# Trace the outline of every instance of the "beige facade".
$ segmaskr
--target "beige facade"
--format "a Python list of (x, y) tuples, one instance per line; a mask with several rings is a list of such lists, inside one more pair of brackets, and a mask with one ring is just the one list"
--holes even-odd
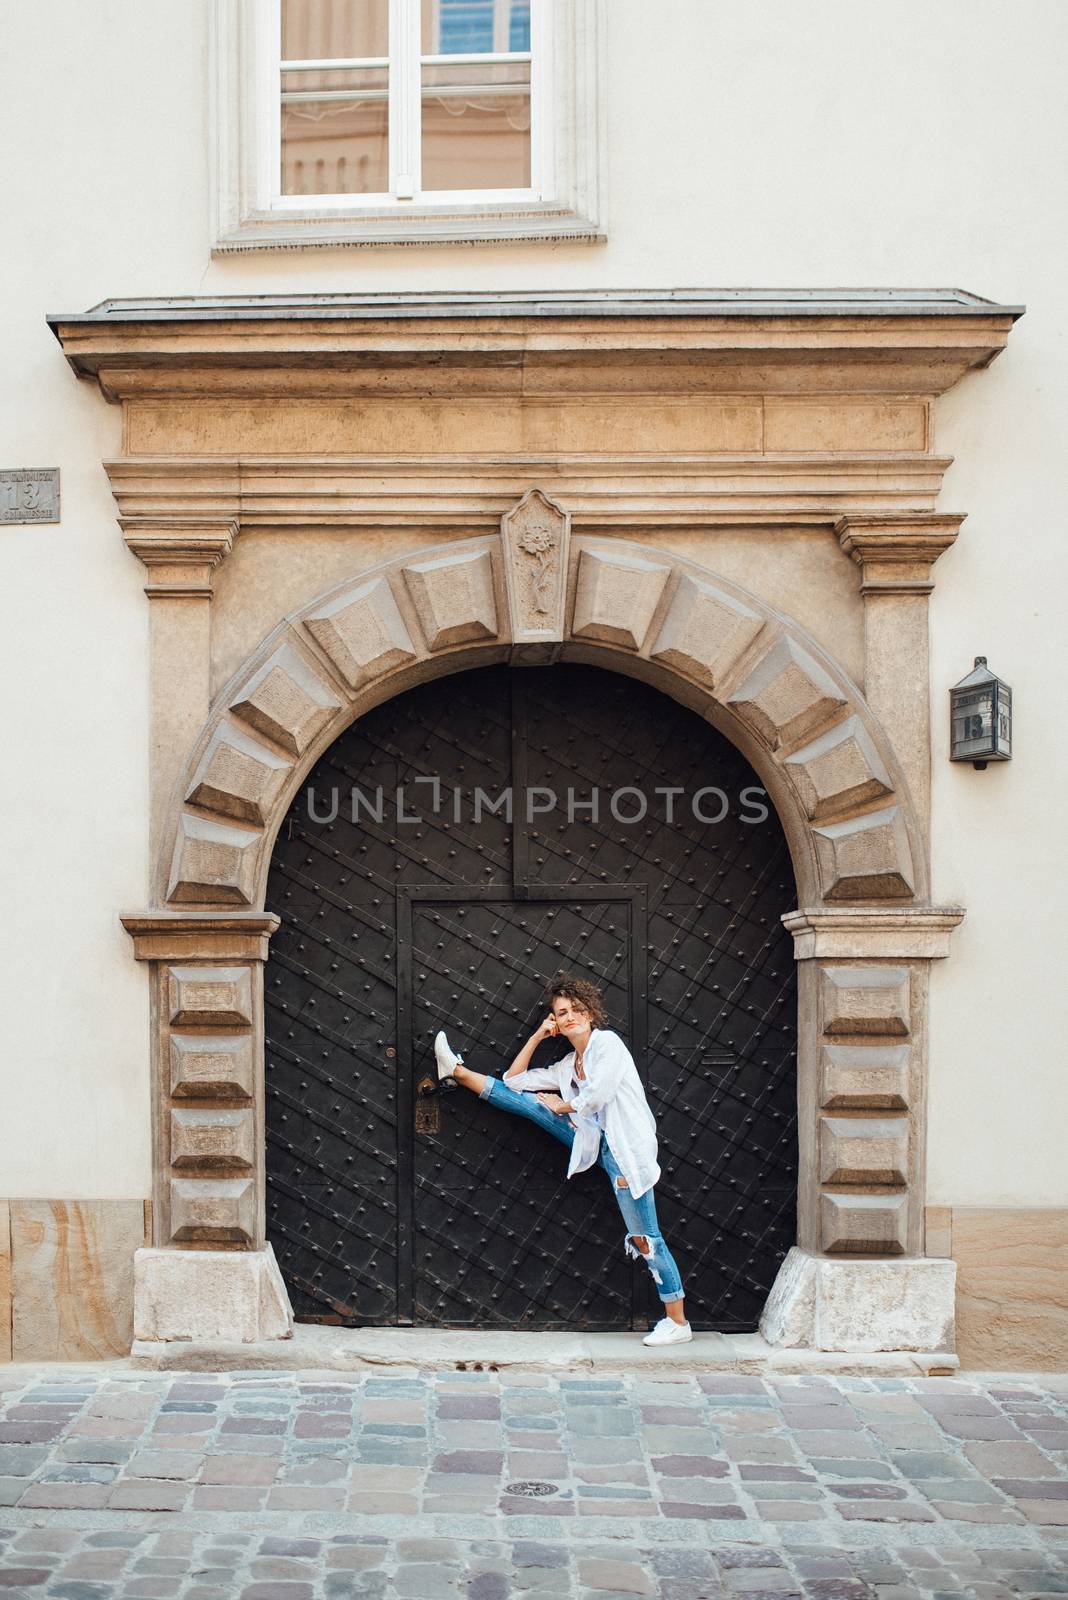
[[(800, 1255), (788, 1261), (764, 1330), (787, 1345), (953, 1350), (954, 1273), (925, 1262), (957, 1262), (957, 1348), (975, 1366), (1063, 1362), (1065, 1212), (1054, 1020), (1038, 954), (1060, 933), (1041, 893), (1052, 778), (1037, 736), (1002, 771), (947, 765), (945, 691), (985, 646), (1035, 723), (1053, 642), (1040, 573), (1058, 571), (1029, 472), (1053, 399), (1035, 392), (1052, 311), (1043, 269), (966, 248), (922, 271), (890, 240), (882, 257), (836, 230), (839, 250), (712, 250), (706, 235), (668, 261), (622, 194), (605, 243), (556, 252), (360, 254), (361, 287), (482, 288), (480, 303), (429, 315), (413, 291), (384, 316), (359, 295), (325, 305), (315, 296), (353, 286), (343, 257), (216, 259), (202, 285), (197, 251), (170, 234), (136, 261), (140, 282), (159, 294), (182, 284), (190, 299), (53, 318), (76, 388), (42, 317), (135, 286), (117, 254), (49, 278), (50, 305), (19, 283), (16, 351), (34, 391), (12, 434), (19, 460), (49, 461), (64, 439), (64, 528), (10, 530), (13, 590), (38, 595), (46, 562), (65, 574), (42, 624), (19, 621), (20, 654), (42, 664), (20, 748), (29, 769), (43, 752), (46, 698), (60, 743), (86, 739), (85, 800), (12, 818), (26, 854), (13, 875), (31, 930), (7, 968), (13, 994), (37, 980), (46, 1018), (31, 1034), (12, 1012), (9, 1061), (23, 1060), (0, 1194), (0, 1323), (15, 1353), (97, 1354), (129, 1347), (138, 1248), (137, 1334), (144, 1339), (275, 1336), (288, 1330), (286, 1299), (264, 1245), (261, 982), (274, 919), (262, 913), (273, 836), (310, 765), (354, 716), (414, 683), (483, 662), (591, 661), (646, 680), (695, 709), (743, 750), (773, 798), (793, 854), (798, 900), (787, 920), (799, 965)], [(668, 304), (662, 291), (699, 279), (828, 282), (927, 280), (944, 272), (987, 294), (1003, 283), (1006, 306), (955, 291), (901, 299), (817, 293), (727, 301), (711, 291)], [(39, 860), (61, 865), (84, 962), (64, 985), (25, 874)], [(626, 85), (636, 83), (639, 13), (622, 5), (609, 23), (606, 67), (622, 131)], [(552, 609), (533, 617), (520, 533), (532, 512), (553, 537)], [(1006, 555), (1026, 504), (1040, 557), (1029, 581)], [(681, 30), (718, 57), (702, 8), (679, 6)], [(890, 232), (915, 218), (919, 201), (891, 190)], [(296, 306), (212, 301), (269, 290), (297, 297)], [(650, 283), (635, 300), (600, 290), (609, 281)], [(39, 1128), (70, 1125), (43, 1159)], [(728, 8), (727, 35), (740, 44), (749, 25)], [(179, 50), (174, 83), (200, 82)], [(894, 1323), (886, 1296), (910, 1308)]]

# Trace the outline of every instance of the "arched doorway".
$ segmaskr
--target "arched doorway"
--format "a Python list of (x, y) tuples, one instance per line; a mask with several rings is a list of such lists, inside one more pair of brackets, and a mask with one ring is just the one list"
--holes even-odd
[(274, 848), (265, 907), (282, 917), (265, 974), (267, 1225), (298, 1318), (372, 1324), (610, 1329), (644, 1326), (656, 1309), (646, 1275), (624, 1255), (621, 1219), (599, 1171), (566, 1182), (559, 1146), (464, 1093), (420, 1101), (416, 1083), (432, 1067), (431, 1038), (440, 1025), (476, 1068), (500, 1073), (540, 1018), (541, 983), (559, 965), (593, 976), (606, 987), (611, 1023), (630, 1043), (659, 1123), (662, 1173), (657, 1205), (687, 1281), (689, 1317), (697, 1329), (754, 1329), (781, 1261), (797, 1234), (796, 984), (792, 940), (778, 919), (797, 899), (786, 838), (755, 773), (737, 749), (698, 715), (649, 685), (588, 664), (569, 662), (547, 667), (484, 666), (419, 684), (362, 715), (322, 755), (291, 805)]

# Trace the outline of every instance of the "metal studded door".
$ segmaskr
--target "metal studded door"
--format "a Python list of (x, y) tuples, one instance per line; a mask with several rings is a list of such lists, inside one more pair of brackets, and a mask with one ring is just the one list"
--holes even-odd
[[(604, 1172), (595, 1169), (564, 1182), (569, 1154), (563, 1144), (533, 1126), (460, 1091), (419, 1100), (417, 1079), (410, 1184), (403, 1187), (411, 1202), (414, 1321), (476, 1326), (609, 1329), (633, 1326), (635, 1279), (623, 1250), (624, 1226)], [(403, 890), (400, 920), (401, 980), (401, 1057), (412, 1055), (411, 1082), (421, 1062), (421, 1042), (442, 1026), (463, 1047), (466, 1065), (499, 1077), (532, 1029), (523, 1023), (546, 1014), (540, 1004), (541, 977), (562, 964), (592, 963), (604, 988), (609, 1012), (632, 1040), (640, 1024), (645, 910), (643, 892), (583, 889), (560, 896), (513, 900), (508, 890), (488, 889), (473, 900), (466, 889), (425, 898)], [(534, 1061), (538, 1065), (568, 1053), (563, 1041), (545, 1041)]]
[(474, 1068), (501, 1073), (541, 1017), (540, 984), (559, 965), (597, 979), (608, 994), (610, 1022), (630, 1044), (657, 1118), (662, 1176), (656, 1195), (660, 1223), (681, 1268), (695, 1328), (754, 1328), (779, 1263), (796, 1234), (796, 993), (791, 945), (778, 919), (793, 902), (792, 874), (782, 831), (753, 772), (732, 745), (695, 714), (642, 683), (582, 664), (532, 669), (483, 668), (423, 685), (368, 713), (320, 759), (278, 837), (266, 903), (282, 917), (266, 974), (268, 1227), (299, 1318), (345, 1322), (607, 1328), (643, 1327), (657, 1310), (647, 1272), (622, 1255), (622, 1223), (602, 1172), (566, 1179), (566, 1149), (531, 1124), (508, 1117), (463, 1091), (423, 1102), (416, 1086), (433, 1069), (432, 1036), (441, 1025)]

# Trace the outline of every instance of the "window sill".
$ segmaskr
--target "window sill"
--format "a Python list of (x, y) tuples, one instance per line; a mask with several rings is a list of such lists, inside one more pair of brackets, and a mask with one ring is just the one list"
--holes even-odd
[(270, 210), (253, 213), (218, 233), (212, 245), (212, 254), (274, 249), (394, 246), (400, 245), (552, 242), (601, 243), (607, 238), (602, 223), (566, 206), (543, 201), (501, 203), (449, 203), (379, 207)]

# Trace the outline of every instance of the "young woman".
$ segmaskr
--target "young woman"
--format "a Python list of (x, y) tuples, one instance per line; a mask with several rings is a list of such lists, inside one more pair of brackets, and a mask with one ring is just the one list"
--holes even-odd
[[(619, 1034), (608, 1027), (601, 991), (591, 981), (561, 973), (546, 988), (545, 999), (552, 1011), (519, 1052), (501, 1080), (468, 1070), (441, 1030), (434, 1039), (439, 1081), (453, 1080), (506, 1112), (529, 1118), (571, 1148), (568, 1178), (598, 1162), (608, 1174), (627, 1229), (625, 1248), (631, 1256), (645, 1260), (667, 1314), (642, 1341), (655, 1347), (690, 1340), (693, 1334), (685, 1318), (683, 1289), (677, 1266), (659, 1230), (652, 1189), (659, 1177), (656, 1128), (633, 1058)], [(529, 1068), (531, 1057), (541, 1041), (559, 1035), (572, 1046), (570, 1053), (547, 1067)]]

